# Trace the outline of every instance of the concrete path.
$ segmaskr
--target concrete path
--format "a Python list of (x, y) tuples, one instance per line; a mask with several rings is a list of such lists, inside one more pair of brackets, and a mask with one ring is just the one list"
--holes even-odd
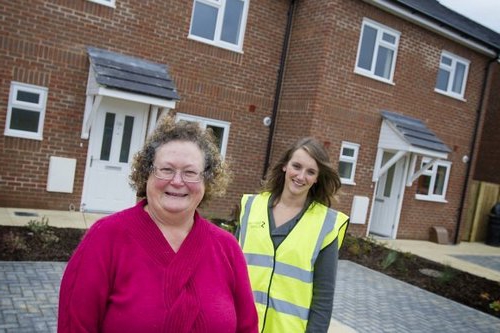
[[(415, 287), (349, 261), (341, 260), (339, 266), (337, 285), (333, 313), (333, 319), (329, 332), (343, 333), (354, 332), (364, 333), (385, 332), (403, 333), (408, 332), (448, 332), (452, 333), (487, 332), (500, 332), (500, 319), (491, 316)], [(66, 262), (7, 262), (0, 262), (0, 333), (56, 332), (56, 327), (59, 284)]]
[(480, 242), (462, 242), (457, 245), (446, 245), (420, 240), (380, 240), (379, 242), (388, 247), (396, 249), (399, 251), (412, 253), (432, 261), (438, 262), (463, 271), (495, 281), (500, 281), (500, 247), (491, 246)]

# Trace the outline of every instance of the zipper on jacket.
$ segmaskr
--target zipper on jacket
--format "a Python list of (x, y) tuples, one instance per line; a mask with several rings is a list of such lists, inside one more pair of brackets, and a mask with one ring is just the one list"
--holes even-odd
[(274, 251), (273, 258), (273, 265), (268, 286), (266, 301), (266, 307), (263, 319), (263, 324), (262, 329), (260, 333), (263, 333), (265, 328), (267, 316), (268, 308), (269, 310), (270, 296), (270, 292), (276, 265), (276, 255), (277, 249), (274, 248), (274, 245), (273, 247)]

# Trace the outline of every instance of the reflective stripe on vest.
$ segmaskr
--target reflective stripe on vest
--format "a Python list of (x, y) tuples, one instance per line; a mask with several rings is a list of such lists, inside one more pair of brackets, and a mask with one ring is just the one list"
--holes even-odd
[[(243, 195), (241, 207), (244, 207), (240, 215), (240, 243), (246, 258), (259, 317), (259, 326), (261, 330), (272, 332), (291, 331), (305, 331), (312, 297), (312, 288), (314, 264), (321, 249), (330, 244), (338, 237), (341, 226), (346, 225), (347, 217), (343, 214), (316, 203), (308, 208), (301, 219), (278, 248), (276, 254), (270, 235), (267, 209), (270, 193), (264, 193), (259, 195)], [(295, 247), (300, 243), (300, 249)], [(345, 229), (341, 233), (343, 238)]]

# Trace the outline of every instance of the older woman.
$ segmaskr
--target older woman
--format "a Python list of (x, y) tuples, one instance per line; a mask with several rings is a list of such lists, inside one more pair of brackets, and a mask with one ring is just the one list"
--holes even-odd
[(91, 227), (68, 263), (61, 285), (59, 305), (58, 332), (257, 332), (257, 318), (244, 257), (234, 236), (203, 219), (195, 209), (214, 195), (223, 194), (228, 181), (227, 172), (211, 134), (202, 130), (196, 123), (182, 122), (175, 123), (172, 118), (166, 116), (135, 157), (131, 181), (139, 197), (145, 197), (134, 206), (101, 219)]

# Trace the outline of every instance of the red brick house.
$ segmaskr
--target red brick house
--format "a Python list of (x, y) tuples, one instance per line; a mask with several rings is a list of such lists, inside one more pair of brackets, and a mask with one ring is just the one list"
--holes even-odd
[[(174, 111), (177, 117), (200, 122), (217, 133), (222, 151), (235, 173), (227, 195), (202, 209), (207, 217), (229, 218), (243, 193), (257, 191), (263, 174), (288, 143), (302, 136), (315, 136), (325, 144), (344, 181), (335, 208), (351, 214), (350, 232), (360, 235), (373, 234), (391, 238), (428, 239), (432, 226), (446, 228), (452, 241), (458, 239), (465, 206), (463, 199), (473, 175), (469, 165), (475, 165), (477, 138), (484, 125), (484, 110), (498, 102), (488, 100), (490, 84), (499, 74), (500, 36), (433, 1), (289, 0), (170, 0), (145, 2), (125, 0), (43, 0), (2, 3), (1, 45), (0, 122), (5, 134), (0, 137), (0, 206), (9, 207), (110, 212), (132, 205), (136, 197), (127, 184), (131, 155), (142, 143), (160, 115)], [(481, 140), (488, 142), (486, 131)]]

